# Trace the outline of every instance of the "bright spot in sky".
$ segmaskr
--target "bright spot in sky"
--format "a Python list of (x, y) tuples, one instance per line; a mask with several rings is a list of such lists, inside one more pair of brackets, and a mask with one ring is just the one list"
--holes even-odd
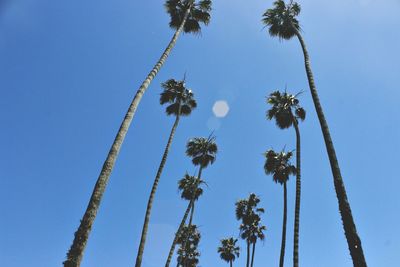
[(229, 110), (229, 107), (227, 102), (223, 100), (220, 100), (215, 102), (212, 109), (215, 116), (219, 118), (223, 118), (224, 117), (228, 114)]

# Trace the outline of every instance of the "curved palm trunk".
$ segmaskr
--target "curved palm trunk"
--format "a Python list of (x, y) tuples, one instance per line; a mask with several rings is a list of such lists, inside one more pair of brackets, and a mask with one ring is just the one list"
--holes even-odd
[(141, 265), (147, 234), (151, 211), (153, 202), (159, 181), (164, 167), (167, 159), (169, 150), (177, 127), (179, 122), (180, 116), (180, 112), (181, 106), (179, 106), (178, 114), (176, 117), (175, 122), (172, 128), (163, 156), (156, 175), (151, 191), (147, 206), (144, 223), (142, 231), (141, 239), (136, 260), (135, 267), (140, 267)]
[(165, 266), (165, 267), (169, 267), (174, 251), (176, 246), (179, 235), (186, 221), (192, 206), (192, 201), (190, 201), (185, 212), (184, 217), (183, 217), (181, 222), (175, 235), (172, 245), (171, 245), (167, 260)]
[(280, 261), (279, 266), (282, 267), (284, 266), (285, 247), (286, 241), (286, 234), (287, 216), (287, 188), (286, 181), (283, 185), (284, 187), (284, 206), (283, 219), (282, 238), (281, 244)]
[(173, 36), (173, 37), (165, 50), (159, 60), (151, 71), (138, 90), (134, 98), (129, 107), (105, 161), (93, 191), (88, 205), (79, 227), (75, 233), (73, 242), (67, 254), (67, 258), (63, 263), (65, 267), (76, 267), (80, 266), (86, 244), (102, 198), (112, 170), (127, 132), (134, 116), (137, 108), (142, 97), (151, 82), (165, 62), (171, 51), (175, 45), (179, 36), (183, 29), (190, 11), (190, 7), (186, 12), (182, 23)]
[(293, 122), (296, 134), (296, 191), (295, 208), (294, 231), (294, 236), (293, 261), (293, 265), (294, 267), (298, 267), (299, 265), (299, 232), (300, 212), (301, 190), (301, 154), (300, 131), (298, 126), (298, 122), (295, 118)]
[(315, 84), (310, 64), (308, 52), (304, 41), (300, 33), (298, 31), (296, 34), (300, 42), (303, 51), (307, 76), (311, 93), (322, 131), (333, 175), (335, 189), (338, 200), (339, 209), (341, 216), (344, 230), (354, 267), (365, 267), (367, 266), (362, 247), (360, 238), (359, 238), (352, 214), (350, 205), (348, 201), (344, 183), (341, 174), (333, 143), (330, 134), (327, 122), (324, 115)]
[(252, 249), (251, 263), (250, 266), (253, 267), (254, 260), (255, 250), (256, 244), (254, 241)]
[(250, 259), (250, 243), (251, 242), (247, 241), (247, 256), (246, 263), (246, 267), (249, 267)]

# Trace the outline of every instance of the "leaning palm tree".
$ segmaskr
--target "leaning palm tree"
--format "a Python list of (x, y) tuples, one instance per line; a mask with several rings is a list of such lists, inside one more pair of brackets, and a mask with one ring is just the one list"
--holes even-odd
[(181, 233), (185, 227), (185, 223), (189, 215), (192, 205), (192, 201), (197, 201), (202, 194), (203, 190), (200, 186), (206, 183), (197, 177), (190, 175), (186, 173), (184, 177), (178, 181), (178, 188), (181, 192), (181, 198), (188, 201), (188, 205), (185, 212), (174, 238), (173, 242), (171, 246), (167, 261), (165, 266), (169, 266), (171, 260), (175, 249), (176, 244), (180, 243), (181, 237)]
[[(215, 136), (211, 135), (207, 138), (201, 137), (197, 137), (189, 140), (187, 144), (187, 148), (186, 152), (187, 156), (192, 157), (192, 163), (196, 166), (200, 166), (197, 179), (201, 181), (202, 170), (208, 166), (214, 163), (216, 159), (216, 153), (218, 152), (218, 148), (215, 142)], [(180, 233), (181, 228), (185, 224), (186, 218), (184, 217), (180, 224), (179, 228), (175, 235), (175, 237), (170, 249), (166, 263), (166, 267), (168, 267), (172, 258), (175, 249), (176, 241)], [(190, 227), (193, 219), (195, 199), (191, 199), (187, 211), (189, 210), (191, 213), (188, 225)]]
[(160, 105), (168, 104), (166, 111), (167, 115), (171, 115), (175, 116), (175, 120), (160, 164), (155, 177), (148, 202), (145, 217), (140, 243), (136, 260), (136, 267), (141, 266), (142, 259), (144, 250), (152, 206), (155, 195), (160, 178), (167, 159), (168, 153), (177, 127), (181, 116), (188, 116), (197, 105), (195, 100), (194, 100), (192, 91), (185, 86), (185, 80), (178, 81), (171, 79), (161, 84), (164, 90), (161, 94), (160, 99)]
[(299, 120), (304, 121), (306, 114), (305, 110), (299, 105), (299, 101), (295, 95), (289, 94), (286, 91), (283, 93), (276, 91), (269, 95), (269, 96), (266, 102), (272, 106), (267, 113), (267, 118), (270, 120), (275, 119), (276, 125), (281, 129), (285, 129), (293, 126), (296, 134), (296, 186), (295, 209), (294, 229), (293, 256), (294, 266), (298, 266), (299, 242), (299, 233), (300, 211), (301, 189), (301, 157), (300, 134), (299, 126), (298, 124)]
[(235, 260), (235, 259), (239, 257), (240, 253), (240, 247), (236, 245), (238, 239), (235, 239), (232, 237), (224, 239), (220, 240), (221, 244), (218, 248), (218, 253), (220, 254), (220, 258), (228, 263), (229, 263), (230, 267), (232, 267)]
[(206, 25), (210, 22), (211, 0), (201, 0), (197, 2), (194, 0), (167, 0), (165, 5), (166, 9), (169, 14), (171, 19), (169, 24), (171, 28), (175, 29), (175, 33), (167, 47), (158, 61), (146, 78), (136, 93), (134, 98), (131, 103), (115, 138), (110, 150), (104, 163), (85, 212), (78, 228), (74, 235), (74, 240), (67, 254), (67, 258), (63, 263), (65, 267), (76, 267), (80, 265), (87, 242), (103, 195), (107, 184), (121, 147), (140, 101), (143, 95), (154, 78), (166, 60), (176, 43), (181, 32), (190, 33), (199, 33), (201, 29), (200, 23)]
[[(250, 267), (252, 263), (250, 261), (250, 256), (252, 253), (252, 262), (254, 261), (254, 256), (255, 246), (256, 240), (254, 240), (254, 236), (255, 228), (258, 226), (261, 219), (260, 215), (265, 212), (263, 208), (257, 208), (258, 203), (259, 205), (260, 199), (252, 192), (247, 199), (243, 199), (239, 200), (235, 203), (236, 207), (235, 212), (237, 220), (241, 220), (240, 228), (240, 237), (246, 241), (247, 248), (246, 267)], [(251, 244), (253, 244), (253, 252), (251, 252)]]
[(269, 34), (286, 40), (290, 39), (296, 35), (301, 45), (303, 52), (306, 72), (312, 97), (324, 138), (333, 176), (335, 190), (337, 196), (339, 209), (343, 224), (343, 226), (349, 249), (353, 262), (353, 266), (362, 267), (367, 266), (362, 247), (361, 240), (357, 232), (356, 226), (353, 218), (344, 183), (334, 147), (327, 122), (325, 118), (314, 81), (313, 74), (311, 68), (309, 56), (305, 42), (300, 32), (301, 30), (297, 17), (301, 9), (298, 3), (291, 1), (287, 4), (282, 0), (276, 0), (272, 9), (268, 9), (263, 15), (263, 23), (269, 27)]
[(264, 168), (266, 174), (272, 174), (273, 177), (273, 181), (282, 185), (284, 189), (284, 202), (283, 219), (282, 236), (280, 257), (280, 261), (279, 266), (284, 267), (285, 246), (286, 242), (286, 235), (287, 213), (287, 185), (286, 185), (290, 175), (295, 175), (296, 171), (295, 166), (291, 165), (290, 160), (292, 156), (292, 152), (287, 152), (282, 151), (278, 153), (272, 150), (268, 150), (265, 154), (266, 160)]

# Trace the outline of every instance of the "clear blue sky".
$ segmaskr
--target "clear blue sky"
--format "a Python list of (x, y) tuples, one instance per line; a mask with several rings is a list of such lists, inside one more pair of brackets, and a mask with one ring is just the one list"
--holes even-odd
[[(199, 106), (190, 117), (182, 119), (156, 196), (143, 267), (162, 267), (174, 233), (187, 204), (178, 197), (177, 182), (186, 171), (193, 172), (194, 168), (184, 153), (188, 137), (207, 136), (214, 127), (220, 151), (216, 163), (203, 172), (209, 186), (197, 206), (195, 218), (203, 236), (200, 245), (202, 267), (227, 266), (215, 252), (221, 238), (238, 234), (239, 223), (234, 218), (234, 202), (252, 192), (259, 194), (266, 212), (262, 219), (268, 228), (265, 242), (257, 246), (255, 266), (277, 266), (279, 256), (282, 214), (282, 188), (264, 174), (262, 153), (269, 148), (295, 148), (294, 129), (282, 131), (265, 119), (265, 96), (274, 90), (287, 88), (292, 92), (304, 91), (300, 101), (308, 112), (306, 121), (301, 124), (303, 143), (303, 186), (301, 224), (300, 259), (302, 267), (341, 267), (352, 266), (341, 224), (329, 165), (318, 122), (308, 89), (300, 46), (296, 40), (285, 42), (270, 38), (260, 22), (263, 11), (273, 4), (270, 0), (232, 1), (215, 1), (211, 24), (199, 36), (183, 35), (165, 66), (153, 82), (140, 105), (113, 172), (88, 243), (82, 267), (134, 266), (147, 197), (173, 121), (159, 104), (160, 83), (169, 78), (181, 78), (187, 71), (187, 83), (194, 91)], [(85, 208), (100, 169), (132, 96), (167, 44), (173, 33), (168, 27), (169, 18), (163, 7), (164, 1), (99, 1), (1, 0), (0, 5), (0, 140), (2, 151), (0, 158), (0, 265), (6, 267), (60, 267)], [(311, 56), (313, 70), (339, 158), (350, 202), (369, 266), (397, 267), (400, 248), (400, 208), (398, 171), (400, 142), (399, 70), (400, 66), (400, 1), (348, 0), (328, 1), (300, 0), (303, 8), (300, 19)], [(289, 184), (289, 209), (286, 263), (291, 266), (294, 195), (294, 178)], [(231, 109), (224, 119), (213, 118), (212, 105), (216, 100), (227, 100)], [(235, 265), (244, 266), (246, 250)]]

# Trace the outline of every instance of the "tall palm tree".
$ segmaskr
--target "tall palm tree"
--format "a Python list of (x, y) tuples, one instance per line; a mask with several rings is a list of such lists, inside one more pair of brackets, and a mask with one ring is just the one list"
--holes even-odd
[(186, 173), (184, 177), (178, 181), (178, 188), (181, 192), (181, 198), (188, 201), (188, 205), (185, 212), (177, 231), (170, 249), (167, 261), (165, 266), (168, 267), (172, 258), (174, 250), (176, 245), (180, 239), (181, 235), (181, 231), (185, 228), (185, 223), (190, 212), (192, 204), (192, 201), (197, 201), (202, 194), (203, 190), (200, 186), (206, 183), (202, 180), (197, 177), (193, 176)]
[[(215, 136), (211, 135), (207, 138), (201, 137), (197, 137), (190, 140), (187, 144), (187, 148), (186, 152), (187, 156), (192, 157), (192, 162), (195, 166), (199, 166), (199, 171), (198, 176), (199, 180), (201, 177), (203, 168), (206, 168), (208, 165), (213, 164), (216, 159), (216, 155), (218, 148), (215, 142)], [(195, 201), (192, 202), (190, 221), (189, 219), (189, 225), (191, 224), (193, 217)]]
[(180, 246), (178, 250), (177, 267), (181, 266), (182, 267), (196, 267), (199, 262), (199, 258), (200, 254), (197, 249), (200, 241), (201, 237), (196, 225), (189, 226), (184, 226), (182, 230), (181, 234), (177, 241)]
[(239, 257), (240, 253), (240, 247), (236, 245), (238, 239), (235, 239), (232, 237), (224, 239), (220, 240), (221, 244), (218, 248), (218, 253), (220, 254), (220, 258), (230, 264), (230, 267), (232, 267), (235, 260), (235, 259)]
[[(252, 192), (247, 199), (241, 199), (235, 203), (236, 207), (235, 211), (237, 220), (241, 220), (240, 231), (240, 235), (242, 239), (246, 240), (247, 250), (246, 267), (250, 267), (252, 263), (250, 263), (250, 255), (252, 255), (252, 262), (254, 261), (255, 245), (256, 241), (255, 237), (257, 237), (256, 232), (256, 228), (260, 226), (261, 214), (265, 212), (263, 208), (257, 208), (258, 203), (259, 205), (260, 199)], [(253, 244), (252, 249), (253, 252), (251, 252), (251, 244)], [(266, 228), (262, 227), (261, 232)]]
[(273, 107), (267, 111), (267, 118), (270, 120), (275, 119), (277, 126), (281, 129), (285, 129), (293, 126), (296, 134), (296, 189), (294, 225), (293, 260), (294, 266), (298, 266), (299, 256), (299, 233), (300, 211), (301, 189), (301, 153), (300, 132), (298, 124), (299, 120), (304, 121), (306, 114), (305, 110), (299, 105), (299, 101), (295, 95), (289, 94), (287, 92), (281, 93), (277, 91), (271, 93), (266, 102)]
[(211, 0), (201, 0), (197, 2), (194, 0), (167, 0), (165, 5), (166, 9), (169, 14), (171, 19), (169, 24), (171, 28), (175, 29), (175, 33), (167, 47), (156, 64), (146, 78), (136, 93), (123, 120), (102, 168), (96, 183), (87, 207), (79, 226), (75, 233), (73, 242), (67, 254), (66, 260), (63, 263), (65, 267), (76, 267), (80, 266), (84, 251), (103, 195), (107, 184), (121, 147), (141, 99), (151, 82), (165, 62), (176, 42), (181, 32), (190, 33), (198, 33), (202, 30), (200, 24), (208, 25), (210, 20)]
[(296, 171), (295, 166), (291, 165), (290, 160), (292, 156), (292, 152), (287, 152), (282, 151), (278, 153), (272, 150), (268, 150), (265, 154), (266, 160), (264, 168), (266, 174), (272, 174), (274, 182), (281, 184), (284, 188), (284, 204), (283, 219), (282, 236), (280, 257), (280, 261), (279, 266), (284, 267), (285, 246), (286, 242), (286, 235), (287, 213), (287, 182), (290, 175), (295, 175)]
[(335, 190), (337, 196), (339, 209), (343, 224), (345, 234), (354, 266), (361, 267), (367, 266), (362, 247), (361, 240), (357, 232), (356, 226), (353, 218), (344, 183), (334, 147), (327, 122), (325, 118), (314, 81), (313, 74), (311, 68), (309, 56), (305, 42), (300, 32), (301, 30), (297, 17), (300, 13), (301, 9), (298, 3), (291, 1), (287, 4), (282, 0), (276, 0), (272, 9), (268, 9), (263, 15), (263, 23), (269, 27), (269, 34), (272, 36), (277, 36), (281, 39), (289, 40), (296, 35), (301, 45), (303, 52), (306, 72), (311, 93), (314, 104), (320, 124), (324, 139), (330, 163), (333, 176)]
[[(201, 137), (197, 137), (189, 140), (187, 144), (186, 155), (192, 158), (192, 162), (195, 166), (199, 166), (199, 170), (197, 179), (201, 181), (202, 170), (215, 162), (218, 149), (217, 145), (215, 142), (216, 137), (211, 134), (208, 138)], [(181, 222), (170, 249), (166, 264), (166, 267), (168, 267), (172, 258), (175, 248), (177, 236), (180, 234), (181, 227), (185, 224), (186, 219), (185, 216)], [(191, 213), (188, 225), (190, 228), (193, 218), (195, 199), (189, 201), (189, 205), (186, 211), (190, 211)]]
[(160, 99), (160, 105), (168, 104), (166, 111), (167, 115), (171, 115), (175, 116), (175, 120), (160, 164), (152, 187), (147, 206), (144, 223), (142, 231), (141, 239), (136, 260), (136, 267), (140, 267), (141, 265), (143, 255), (146, 239), (152, 206), (155, 195), (160, 178), (167, 159), (168, 153), (177, 127), (181, 116), (188, 116), (197, 105), (195, 99), (194, 101), (192, 90), (185, 88), (185, 81), (178, 81), (171, 79), (161, 84), (164, 90), (161, 94)]

